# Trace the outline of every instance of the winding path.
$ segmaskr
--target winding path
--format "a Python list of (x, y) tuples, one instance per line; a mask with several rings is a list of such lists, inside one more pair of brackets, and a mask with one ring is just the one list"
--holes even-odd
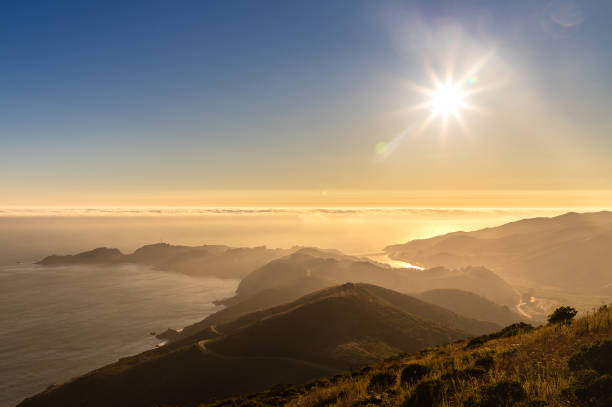
[[(222, 355), (206, 347), (206, 343), (213, 339), (199, 340), (197, 343), (198, 348), (203, 352), (211, 356), (225, 360), (258, 360), (277, 361), (290, 362), (306, 366), (312, 368), (327, 370), (334, 373), (343, 373), (346, 371), (336, 368), (303, 360), (286, 357), (262, 356), (236, 356)], [(215, 326), (211, 324), (210, 328), (212, 332), (220, 335)]]

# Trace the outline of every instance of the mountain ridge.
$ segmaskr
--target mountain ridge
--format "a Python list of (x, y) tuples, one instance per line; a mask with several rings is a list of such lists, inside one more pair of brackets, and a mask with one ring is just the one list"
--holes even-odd
[(392, 258), (426, 266), (462, 267), (468, 265), (480, 265), (495, 271), (510, 282), (524, 286), (557, 287), (568, 292), (598, 295), (612, 294), (612, 278), (610, 272), (612, 257), (608, 247), (612, 247), (612, 211), (601, 211), (589, 213), (570, 212), (559, 216), (548, 218), (543, 217), (527, 219), (469, 232), (454, 232), (425, 239), (412, 240), (406, 243), (387, 246), (384, 251)]

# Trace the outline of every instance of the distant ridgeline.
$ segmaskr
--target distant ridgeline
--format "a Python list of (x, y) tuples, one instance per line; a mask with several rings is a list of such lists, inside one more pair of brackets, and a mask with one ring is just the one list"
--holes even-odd
[[(412, 269), (394, 269), (389, 266), (367, 259), (345, 255), (338, 251), (312, 248), (268, 249), (264, 247), (248, 248), (236, 248), (208, 245), (195, 247), (175, 246), (161, 243), (143, 247), (128, 255), (122, 254), (118, 249), (100, 248), (74, 255), (62, 256), (49, 256), (38, 263), (44, 265), (67, 265), (86, 264), (109, 265), (124, 263), (132, 263), (148, 265), (160, 270), (179, 272), (195, 276), (214, 276), (222, 278), (242, 278), (236, 297), (223, 302), (227, 304), (237, 303), (258, 295), (277, 296), (281, 302), (290, 300), (322, 288), (349, 282), (360, 282), (374, 284), (404, 292), (416, 293), (432, 289), (456, 289), (473, 292), (494, 302), (514, 308), (520, 299), (516, 291), (496, 274), (482, 267), (466, 267), (456, 270), (437, 267), (423, 271)], [(266, 302), (265, 306), (275, 305)]]
[(109, 265), (125, 263), (141, 264), (151, 266), (157, 269), (199, 276), (214, 276), (222, 278), (241, 278), (256, 268), (272, 260), (294, 252), (298, 248), (290, 249), (269, 249), (264, 246), (251, 248), (233, 248), (221, 245), (208, 245), (192, 247), (188, 246), (176, 246), (165, 243), (159, 243), (141, 247), (131, 254), (124, 254), (116, 248), (99, 248), (74, 255), (59, 256), (55, 255), (49, 256), (37, 263), (44, 265), (76, 265), (80, 264), (103, 265)]
[(526, 219), (496, 227), (487, 228), (471, 232), (455, 232), (427, 239), (414, 240), (407, 243), (388, 246), (385, 250), (389, 257), (427, 267), (439, 266), (458, 268), (474, 265), (481, 265), (495, 271), (511, 283), (520, 282), (523, 286), (555, 288), (574, 293), (612, 297), (612, 212), (603, 211), (594, 213), (568, 213), (557, 217)]

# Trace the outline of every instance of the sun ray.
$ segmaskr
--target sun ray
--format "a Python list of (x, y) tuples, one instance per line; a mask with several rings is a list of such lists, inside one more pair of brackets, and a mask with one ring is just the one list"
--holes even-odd
[(458, 83), (464, 83), (469, 80), (469, 78), (478, 73), (484, 66), (492, 56), (494, 52), (489, 52), (489, 53), (480, 58), (472, 67), (465, 72), (463, 76), (459, 79)]

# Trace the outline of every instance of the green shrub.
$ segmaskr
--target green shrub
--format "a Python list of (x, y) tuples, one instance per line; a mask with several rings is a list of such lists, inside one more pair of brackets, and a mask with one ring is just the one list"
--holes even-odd
[(537, 399), (529, 401), (526, 405), (528, 407), (544, 407), (548, 406), (548, 403), (544, 400), (538, 399)]
[(478, 347), (478, 346), (482, 345), (488, 341), (493, 339), (504, 338), (515, 336), (519, 334), (531, 332), (535, 329), (532, 325), (525, 323), (521, 322), (519, 323), (515, 323), (508, 326), (497, 332), (487, 335), (482, 335), (471, 339), (466, 346), (468, 348)]
[[(348, 394), (344, 391), (342, 391), (336, 394), (332, 394), (329, 396), (323, 399), (318, 401), (319, 402), (314, 405), (314, 407), (325, 407), (333, 404), (337, 402), (343, 398)], [(286, 399), (284, 404), (283, 402), (283, 405), (285, 405), (287, 400)]]
[(372, 376), (369, 383), (368, 387), (368, 391), (381, 392), (395, 386), (397, 381), (397, 377), (395, 374), (387, 373), (379, 373)]
[(469, 367), (469, 368), (458, 370), (453, 370), (444, 374), (440, 378), (445, 381), (456, 379), (466, 379), (479, 377), (483, 376), (487, 374), (487, 370), (481, 367)]
[(572, 355), (568, 362), (569, 370), (576, 371), (586, 369), (592, 369), (602, 374), (608, 373), (612, 375), (612, 340), (608, 339), (604, 340), (596, 341), (589, 345), (582, 345), (577, 352)]
[(435, 405), (441, 401), (445, 389), (445, 385), (440, 379), (433, 379), (431, 380), (425, 380), (420, 382), (415, 388), (411, 396), (406, 400), (405, 407), (429, 407)]
[(612, 405), (612, 376), (608, 374), (600, 375), (597, 371), (590, 369), (574, 372), (572, 379), (568, 388), (564, 389), (563, 394), (573, 405), (583, 407), (608, 407)]
[(472, 348), (480, 346), (487, 342), (489, 340), (489, 336), (487, 335), (483, 335), (481, 336), (472, 338), (468, 343), (466, 346), (468, 348)]
[(414, 384), (423, 378), (430, 371), (429, 367), (421, 365), (416, 363), (413, 363), (406, 366), (403, 370), (401, 376), (401, 383), (410, 385)]
[(518, 322), (520, 323), (515, 323), (510, 325), (495, 333), (490, 335), (492, 339), (512, 337), (524, 333), (532, 332), (535, 328), (531, 325), (523, 322)]
[(519, 382), (510, 380), (501, 380), (496, 383), (483, 387), (480, 391), (478, 395), (473, 395), (463, 402), (465, 407), (514, 407), (520, 405), (525, 405), (524, 403), (527, 399), (527, 394)]
[(602, 375), (579, 387), (575, 391), (576, 397), (587, 405), (592, 406), (612, 406), (612, 375), (606, 374), (607, 375)]
[(556, 309), (553, 313), (548, 316), (548, 322), (551, 324), (555, 324), (559, 323), (562, 324), (566, 324), (570, 322), (576, 315), (578, 311), (574, 308), (569, 306), (563, 306)]
[(492, 368), (494, 364), (494, 360), (492, 356), (488, 355), (487, 355), (477, 359), (474, 364), (475, 367), (479, 367), (487, 371), (491, 369)]

